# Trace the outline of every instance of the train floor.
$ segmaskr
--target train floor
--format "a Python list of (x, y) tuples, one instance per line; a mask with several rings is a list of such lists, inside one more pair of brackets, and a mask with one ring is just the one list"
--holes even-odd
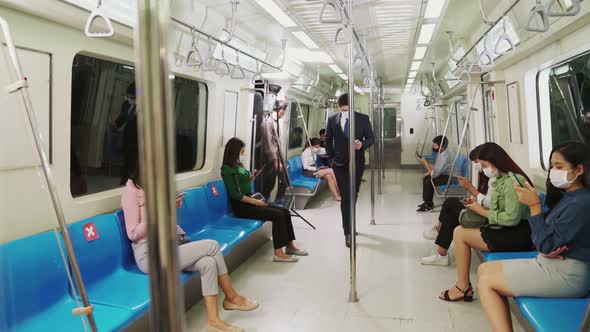
[[(349, 303), (349, 252), (345, 246), (341, 226), (339, 207), (326, 191), (314, 200), (312, 207), (299, 212), (316, 226), (317, 231), (298, 220), (294, 220), (298, 245), (311, 251), (309, 257), (302, 257), (298, 263), (272, 263), (272, 245), (270, 241), (230, 275), (238, 291), (259, 301), (262, 307), (253, 312), (219, 312), (223, 319), (250, 332), (333, 331), (389, 331), (490, 331), (489, 325), (477, 297), (474, 303), (445, 303), (437, 298), (440, 292), (454, 285), (456, 278), (454, 259), (449, 267), (421, 266), (419, 258), (431, 253), (434, 248), (433, 243), (422, 238), (422, 231), (435, 223), (437, 213), (419, 214), (415, 212), (421, 196), (421, 171), (390, 169), (386, 173), (382, 196), (378, 196), (376, 204), (376, 226), (370, 226), (370, 182), (363, 182), (358, 204), (358, 291), (359, 303)], [(203, 331), (206, 321), (205, 307), (202, 301), (186, 312), (188, 331)], [(472, 282), (476, 281), (478, 258), (474, 256), (471, 271)], [(365, 172), (365, 179), (369, 180), (369, 172)], [(515, 331), (524, 331), (519, 325)]]

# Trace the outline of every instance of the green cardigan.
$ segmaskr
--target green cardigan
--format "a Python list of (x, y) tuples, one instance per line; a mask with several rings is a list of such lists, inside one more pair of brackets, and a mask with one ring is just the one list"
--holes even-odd
[[(520, 203), (516, 191), (514, 187), (517, 183), (512, 176), (508, 175), (508, 174), (497, 178), (497, 180), (493, 185), (493, 190), (488, 218), (490, 225), (511, 226), (516, 226), (522, 221), (528, 219), (530, 212), (526, 205)], [(523, 183), (527, 180), (523, 177), (519, 176), (519, 180)]]
[(223, 165), (221, 169), (221, 175), (226, 187), (228, 193), (230, 198), (235, 201), (241, 201), (244, 196), (245, 195), (251, 192), (251, 187), (250, 180), (251, 176), (250, 172), (240, 165), (233, 168), (227, 165)]

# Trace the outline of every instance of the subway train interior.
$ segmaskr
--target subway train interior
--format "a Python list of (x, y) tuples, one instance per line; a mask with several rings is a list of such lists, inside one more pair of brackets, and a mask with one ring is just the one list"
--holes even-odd
[(260, 332), (325, 331), (590, 331), (590, 214), (584, 212), (590, 199), (590, 1), (575, 0), (0, 0), (0, 331), (256, 331)]

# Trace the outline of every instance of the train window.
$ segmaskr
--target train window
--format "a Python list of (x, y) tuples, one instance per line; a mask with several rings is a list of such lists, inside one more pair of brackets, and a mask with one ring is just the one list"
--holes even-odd
[[(72, 196), (80, 196), (117, 188), (126, 182), (129, 164), (138, 154), (135, 96), (135, 72), (132, 66), (83, 55), (76, 55), (73, 62), (72, 74), (71, 121), (71, 147), (70, 152), (71, 160), (70, 189)], [(176, 173), (192, 171), (203, 168), (205, 157), (206, 113), (208, 91), (204, 83), (176, 76), (173, 85), (173, 98), (175, 107), (176, 141)]]
[(307, 127), (309, 124), (309, 117), (310, 109), (309, 105), (301, 104), (301, 110), (303, 115), (303, 119), (301, 118), (298, 110), (297, 109), (297, 102), (292, 102), (291, 104), (289, 126), (289, 149), (293, 149), (303, 147), (304, 143), (303, 142), (307, 139), (304, 132), (304, 120)]
[(542, 156), (542, 163), (547, 170), (547, 162), (551, 150), (553, 146), (569, 141), (590, 142), (590, 52), (588, 52), (549, 68), (539, 73), (537, 84), (539, 100), (540, 131), (544, 133), (550, 133), (550, 136), (545, 134), (541, 136)]

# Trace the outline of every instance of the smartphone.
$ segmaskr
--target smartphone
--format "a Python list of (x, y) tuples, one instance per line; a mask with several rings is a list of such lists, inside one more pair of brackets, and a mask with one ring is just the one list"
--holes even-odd
[(522, 182), (520, 180), (513, 171), (512, 174), (512, 175), (519, 185), (519, 186), (524, 188), (524, 186)]

